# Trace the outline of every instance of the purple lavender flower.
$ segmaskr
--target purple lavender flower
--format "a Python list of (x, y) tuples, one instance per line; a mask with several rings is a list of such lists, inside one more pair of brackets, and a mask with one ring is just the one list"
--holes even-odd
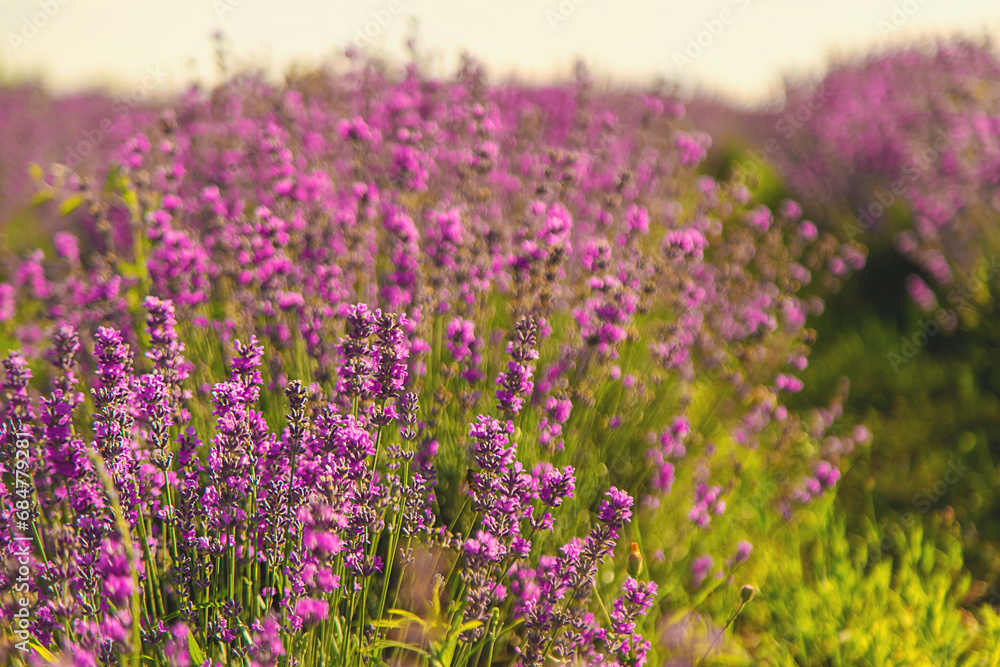
[(539, 441), (548, 452), (560, 451), (564, 449), (564, 444), (562, 439), (563, 427), (569, 417), (573, 407), (572, 402), (567, 398), (551, 396), (546, 400), (545, 409), (545, 414), (539, 425), (540, 434)]
[(5, 376), (3, 388), (7, 402), (3, 412), (4, 417), (14, 417), (22, 421), (30, 421), (34, 415), (34, 411), (31, 405), (28, 394), (28, 385), (33, 375), (24, 357), (20, 352), (11, 350), (3, 361)]
[(473, 321), (461, 318), (453, 318), (449, 323), (446, 330), (447, 339), (445, 345), (454, 360), (462, 366), (460, 376), (471, 384), (483, 379), (485, 376), (479, 368), (482, 358), (481, 351), (484, 344), (483, 339), (475, 336), (475, 325)]
[(496, 393), (497, 409), (503, 412), (508, 419), (519, 414), (523, 406), (525, 396), (530, 396), (534, 388), (533, 377), (534, 365), (529, 362), (536, 361), (539, 357), (536, 347), (538, 329), (536, 319), (529, 317), (524, 317), (519, 320), (515, 328), (514, 339), (507, 344), (506, 352), (512, 356), (507, 365), (507, 370), (498, 376), (497, 381), (499, 388)]
[(403, 328), (406, 323), (405, 315), (401, 318), (394, 315), (382, 315), (376, 317), (375, 333), (377, 341), (371, 348), (372, 359), (374, 366), (371, 391), (373, 399), (383, 404), (389, 399), (394, 399), (400, 394), (407, 380), (407, 362), (410, 352), (409, 340)]
[(515, 446), (508, 447), (509, 437), (514, 431), (513, 423), (509, 421), (502, 425), (499, 421), (491, 417), (479, 415), (476, 423), (471, 426), (469, 435), (477, 440), (472, 449), (472, 455), (478, 467), (488, 474), (494, 475), (502, 473), (513, 463), (516, 452)]
[(347, 338), (341, 339), (339, 350), (343, 361), (339, 368), (337, 390), (347, 397), (367, 397), (370, 391), (371, 376), (374, 371), (374, 364), (368, 339), (374, 330), (377, 318), (381, 314), (371, 312), (365, 304), (360, 303), (348, 309), (347, 320)]
[(177, 322), (173, 303), (169, 300), (162, 300), (155, 297), (147, 297), (142, 304), (148, 313), (146, 324), (152, 349), (146, 353), (146, 357), (152, 361), (155, 370), (171, 385), (178, 387), (189, 377), (192, 366), (183, 356), (185, 345), (179, 341), (176, 329)]
[(803, 384), (801, 380), (793, 376), (785, 374), (779, 374), (776, 379), (775, 386), (778, 390), (782, 390), (794, 393), (801, 391)]
[(749, 542), (743, 539), (738, 546), (736, 552), (729, 562), (729, 567), (733, 567), (747, 561), (753, 549), (753, 545)]
[(96, 333), (94, 355), (97, 367), (95, 372), (100, 386), (92, 390), (95, 403), (95, 419), (94, 424), (95, 446), (102, 456), (132, 521), (136, 520), (135, 512), (138, 501), (138, 488), (135, 480), (136, 464), (133, 453), (133, 427), (134, 421), (131, 410), (134, 400), (131, 375), (132, 361), (130, 347), (124, 343), (119, 331), (101, 326)]
[(711, 556), (707, 554), (703, 554), (692, 561), (691, 566), (691, 584), (693, 588), (698, 588), (710, 572), (714, 562)]
[(711, 520), (711, 514), (722, 515), (726, 506), (725, 501), (721, 500), (722, 488), (717, 485), (710, 487), (700, 482), (696, 485), (695, 494), (695, 500), (692, 508), (689, 513), (689, 519), (701, 528), (705, 528)]

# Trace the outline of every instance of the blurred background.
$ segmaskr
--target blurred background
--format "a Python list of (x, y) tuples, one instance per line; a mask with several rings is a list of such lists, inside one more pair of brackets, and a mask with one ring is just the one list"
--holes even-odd
[(757, 104), (779, 95), (784, 77), (821, 74), (832, 56), (852, 55), (918, 39), (961, 34), (975, 38), (995, 34), (1000, 26), (1000, 6), (988, 0), (846, 0), (836, 3), (798, 2), (791, 0), (712, 0), (698, 3), (649, 0), (614, 3), (604, 0), (508, 0), (492, 3), (445, 0), (364, 0), (360, 2), (232, 0), (176, 0), (169, 3), (115, 0), (5, 0), (0, 5), (0, 72), (7, 81), (39, 78), (56, 91), (77, 91), (101, 84), (126, 90), (140, 83), (150, 67), (165, 73), (166, 83), (159, 91), (178, 90), (192, 80), (214, 83), (219, 77), (210, 36), (219, 30), (231, 41), (234, 58), (279, 77), (290, 65), (311, 66), (339, 56), (350, 43), (399, 59), (405, 56), (407, 39), (416, 35), (439, 74), (453, 71), (465, 49), (487, 64), (494, 75), (538, 79), (566, 75), (577, 58), (584, 58), (595, 73), (623, 81), (643, 82), (662, 77), (693, 90), (712, 91), (740, 103)]

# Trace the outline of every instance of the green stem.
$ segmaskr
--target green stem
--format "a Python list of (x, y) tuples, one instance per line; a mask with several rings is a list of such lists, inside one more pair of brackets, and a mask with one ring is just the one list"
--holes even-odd
[(111, 504), (115, 517), (116, 526), (121, 536), (128, 561), (133, 584), (133, 592), (130, 597), (132, 641), (130, 660), (131, 667), (140, 667), (142, 652), (140, 623), (141, 623), (139, 578), (135, 563), (134, 543), (129, 525), (125, 517), (114, 483), (106, 469), (103, 459), (94, 449), (88, 449), (87, 453), (93, 464)]
[[(394, 591), (394, 595), (393, 599), (392, 608), (396, 608), (398, 603), (398, 599), (400, 588), (398, 585)], [(406, 551), (408, 552), (410, 548), (412, 540), (412, 536), (408, 536), (407, 539)], [(400, 575), (402, 578), (402, 573)]]
[(236, 560), (235, 553), (236, 531), (236, 527), (233, 526), (229, 544), (227, 546), (227, 552), (229, 556), (229, 583), (228, 596), (233, 599), (235, 599), (235, 580)]
[(738, 616), (746, 604), (746, 603), (742, 598), (734, 610), (730, 615), (724, 627), (716, 636), (709, 645), (706, 651), (696, 665), (696, 667), (700, 667), (708, 656), (712, 650), (735, 620)]
[[(161, 616), (165, 616), (165, 612), (159, 585), (158, 579), (151, 552), (149, 548), (147, 534), (145, 527), (145, 520), (141, 508), (137, 508), (137, 523), (143, 554), (144, 562), (147, 570), (150, 589), (154, 612)], [(150, 622), (155, 625), (155, 619), (150, 618)]]
[(593, 590), (600, 607), (610, 627), (613, 623), (604, 603), (602, 598), (596, 586), (595, 586)]
[(402, 512), (399, 512), (394, 522), (393, 532), (390, 535), (390, 542), (387, 556), (386, 567), (379, 603), (378, 614), (377, 618), (380, 623), (384, 613), (385, 603), (389, 586), (391, 582), (391, 577), (402, 524)]

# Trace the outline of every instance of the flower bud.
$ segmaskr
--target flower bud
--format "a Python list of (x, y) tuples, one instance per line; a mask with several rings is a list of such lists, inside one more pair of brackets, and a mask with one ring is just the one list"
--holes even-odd
[(744, 604), (748, 602), (753, 599), (757, 590), (755, 586), (749, 584), (742, 586), (741, 593), (741, 599)]
[(627, 563), (627, 571), (632, 578), (637, 578), (642, 571), (643, 563), (642, 556), (640, 552), (638, 543), (632, 541)]

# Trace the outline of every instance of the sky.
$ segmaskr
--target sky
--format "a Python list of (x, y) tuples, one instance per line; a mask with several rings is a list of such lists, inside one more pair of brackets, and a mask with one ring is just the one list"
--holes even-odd
[(293, 63), (308, 65), (334, 61), (352, 44), (402, 63), (408, 37), (416, 35), (420, 50), (429, 56), (439, 75), (453, 72), (461, 52), (468, 51), (485, 64), (492, 75), (542, 80), (568, 76), (576, 59), (583, 58), (598, 78), (647, 83), (662, 77), (686, 87), (717, 92), (735, 101), (762, 102), (778, 93), (784, 76), (819, 75), (833, 57), (848, 56), (915, 39), (955, 35), (1000, 37), (1000, 4), (995, 0), (559, 0), (81, 0), (0, 0), (0, 80), (40, 77), (54, 90), (71, 91), (97, 86), (169, 94), (195, 81), (208, 84), (220, 78), (211, 35), (221, 30), (236, 61), (262, 67), (276, 78)]

